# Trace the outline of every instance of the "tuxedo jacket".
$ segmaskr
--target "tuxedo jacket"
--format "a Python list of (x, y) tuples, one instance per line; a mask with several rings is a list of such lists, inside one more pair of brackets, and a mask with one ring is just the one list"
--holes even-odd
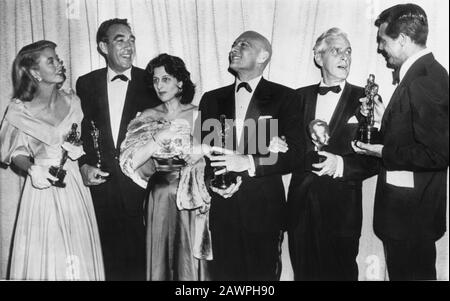
[[(301, 126), (299, 116), (295, 109), (295, 94), (293, 89), (265, 80), (263, 77), (255, 89), (245, 116), (246, 122), (253, 121), (256, 126), (243, 129), (242, 137), (238, 140), (235, 135), (235, 128), (232, 129), (234, 144), (232, 148), (243, 154), (252, 154), (255, 164), (255, 175), (251, 178), (246, 170), (238, 174), (242, 177), (242, 183), (238, 191), (230, 199), (225, 199), (212, 192), (212, 200), (210, 224), (212, 230), (222, 222), (230, 222), (241, 225), (249, 232), (273, 232), (281, 230), (283, 226), (285, 205), (285, 194), (281, 176), (285, 173), (289, 173), (300, 148), (300, 143), (297, 134)], [(202, 124), (209, 119), (219, 119), (220, 115), (225, 114), (227, 119), (235, 120), (235, 83), (206, 93), (202, 97), (199, 107)], [(276, 154), (268, 152), (267, 148), (273, 136), (285, 136), (289, 147), (289, 152)], [(202, 141), (211, 145), (221, 146), (205, 140), (208, 135), (217, 133), (217, 129), (204, 127), (202, 131)], [(270, 124), (278, 120), (278, 131), (270, 131)], [(269, 158), (276, 158), (273, 162)], [(259, 145), (255, 150), (255, 145)]]
[(99, 149), (101, 156), (102, 167), (109, 172), (110, 176), (106, 182), (97, 186), (90, 186), (96, 211), (110, 208), (114, 198), (121, 204), (115, 204), (127, 214), (131, 216), (142, 215), (145, 190), (136, 185), (130, 178), (123, 174), (119, 165), (120, 145), (126, 134), (128, 123), (140, 112), (159, 103), (156, 95), (147, 82), (145, 71), (139, 68), (131, 67), (131, 79), (128, 84), (117, 141), (115, 145), (112, 135), (110, 121), (107, 86), (107, 68), (96, 70), (80, 77), (76, 84), (76, 91), (81, 100), (84, 117), (81, 130), (83, 145), (86, 155), (79, 159), (80, 166), (86, 163), (95, 167), (98, 159), (97, 152), (93, 147), (92, 128), (91, 121), (94, 121), (95, 125), (99, 130)]
[[(374, 212), (374, 232), (381, 238), (402, 239), (437, 239), (442, 236), (446, 228), (446, 201), (447, 173), (449, 154), (449, 79), (447, 71), (435, 60), (431, 53), (418, 59), (410, 68), (394, 92), (383, 116), (381, 128), (384, 148), (382, 152), (381, 167), (377, 184)], [(411, 171), (413, 176), (413, 187), (403, 187), (389, 184), (386, 179), (386, 171)]]
[(306, 230), (306, 225), (298, 224), (306, 222), (307, 216), (313, 214), (315, 220), (323, 230), (332, 235), (343, 237), (355, 237), (360, 235), (362, 220), (362, 180), (376, 173), (376, 158), (355, 154), (351, 146), (351, 141), (357, 137), (358, 123), (355, 115), (359, 110), (360, 104), (359, 99), (364, 97), (364, 89), (350, 84), (346, 83), (329, 124), (330, 135), (329, 144), (323, 150), (343, 157), (344, 165), (344, 177), (335, 179), (329, 176), (316, 176), (312, 171), (310, 156), (314, 151), (314, 147), (307, 129), (310, 122), (315, 119), (318, 90), (318, 84), (297, 89), (298, 98), (297, 109), (302, 115), (302, 127), (305, 131), (298, 133), (305, 148), (305, 155), (299, 166), (292, 174), (288, 196), (288, 216), (289, 230), (294, 230), (299, 227)]

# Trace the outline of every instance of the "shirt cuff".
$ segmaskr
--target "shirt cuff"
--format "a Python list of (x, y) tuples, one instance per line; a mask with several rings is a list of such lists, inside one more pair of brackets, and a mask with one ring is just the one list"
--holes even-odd
[(255, 163), (252, 155), (248, 155), (248, 156), (250, 163), (250, 167), (248, 169), (248, 173), (250, 177), (254, 177), (255, 175)]
[(336, 170), (333, 176), (333, 178), (343, 177), (344, 166), (343, 159), (341, 156), (337, 155), (336, 154), (337, 160), (337, 165)]

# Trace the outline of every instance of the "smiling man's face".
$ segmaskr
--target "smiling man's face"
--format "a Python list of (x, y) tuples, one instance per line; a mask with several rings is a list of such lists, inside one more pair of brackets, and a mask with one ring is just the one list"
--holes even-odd
[(130, 68), (134, 59), (135, 53), (135, 37), (128, 26), (121, 24), (113, 24), (108, 30), (108, 42), (102, 42), (101, 49), (106, 55), (109, 67), (117, 73), (121, 73)]

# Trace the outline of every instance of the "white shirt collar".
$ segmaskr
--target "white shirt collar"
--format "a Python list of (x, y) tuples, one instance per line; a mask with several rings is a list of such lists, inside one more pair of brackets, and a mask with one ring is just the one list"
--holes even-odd
[[(246, 82), (250, 85), (250, 86), (252, 89), (252, 93), (254, 92), (257, 86), (262, 78), (262, 75), (261, 75), (257, 77)], [(238, 86), (241, 82), (243, 82), (236, 77), (235, 89), (235, 93)]]
[(130, 68), (126, 70), (122, 73), (118, 73), (113, 70), (108, 66), (107, 71), (107, 78), (109, 83), (113, 77), (117, 75), (122, 74), (128, 77), (129, 81), (133, 80), (132, 79), (131, 74), (131, 68)]
[[(343, 81), (339, 83), (339, 85), (341, 89), (342, 92), (345, 86), (346, 82), (344, 79)], [(327, 87), (330, 85), (325, 84), (323, 80), (324, 79), (322, 79), (319, 85), (321, 87)], [(333, 86), (335, 86), (334, 84)]]
[(410, 68), (417, 60), (423, 56), (428, 54), (432, 51), (427, 48), (426, 48), (419, 51), (413, 55), (411, 56), (401, 65), (399, 75), (399, 81), (401, 82), (407, 72)]

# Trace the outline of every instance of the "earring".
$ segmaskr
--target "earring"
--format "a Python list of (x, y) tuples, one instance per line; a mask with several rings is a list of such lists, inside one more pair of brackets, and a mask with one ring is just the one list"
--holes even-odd
[(38, 76), (37, 77), (33, 77), (39, 82), (43, 81), (42, 80), (42, 78)]

